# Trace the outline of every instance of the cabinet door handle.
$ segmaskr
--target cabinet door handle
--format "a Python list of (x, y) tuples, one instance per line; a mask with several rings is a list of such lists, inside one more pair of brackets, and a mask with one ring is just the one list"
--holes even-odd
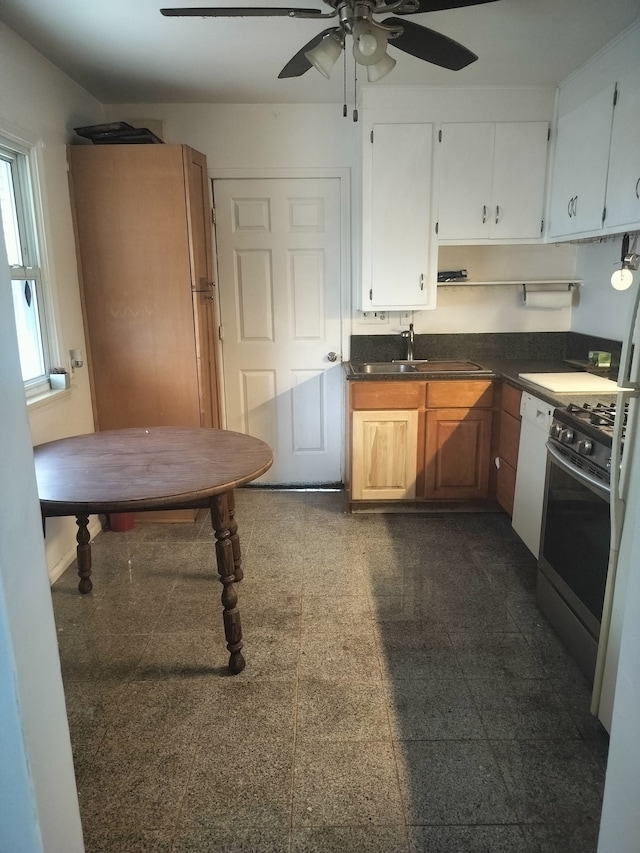
[(635, 188), (635, 193), (637, 198), (640, 199), (640, 177), (639, 177), (636, 183)]
[(499, 205), (496, 205), (496, 211), (495, 220), (495, 224), (498, 224), (500, 217), (500, 209)]
[(568, 216), (571, 218), (573, 215), (573, 205), (574, 199), (572, 196), (569, 201), (567, 207)]
[(423, 291), (424, 289), (424, 273), (421, 273), (419, 282), (420, 290)]
[(484, 224), (486, 223), (487, 213), (487, 206), (485, 205), (483, 206), (482, 219), (482, 223)]
[(573, 203), (573, 215), (577, 217), (577, 208), (578, 196), (577, 194), (574, 198)]

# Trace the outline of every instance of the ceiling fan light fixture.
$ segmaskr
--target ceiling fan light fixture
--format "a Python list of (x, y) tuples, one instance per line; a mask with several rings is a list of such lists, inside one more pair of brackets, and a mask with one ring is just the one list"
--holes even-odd
[(372, 65), (367, 65), (367, 78), (369, 83), (377, 82), (391, 72), (396, 65), (396, 60), (391, 57), (386, 53), (379, 62)]
[(386, 31), (382, 28), (369, 21), (360, 21), (353, 27), (353, 55), (356, 62), (366, 66), (374, 65), (378, 63), (382, 60), (386, 53), (388, 39)]
[(337, 34), (334, 33), (325, 38), (316, 46), (303, 54), (311, 64), (315, 68), (328, 79), (334, 66), (342, 52), (344, 44), (343, 39)]

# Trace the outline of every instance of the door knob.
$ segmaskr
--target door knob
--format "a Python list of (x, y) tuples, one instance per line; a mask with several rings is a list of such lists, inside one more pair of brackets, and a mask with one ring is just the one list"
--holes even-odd
[(327, 360), (330, 362), (336, 362), (338, 359), (338, 354), (332, 351), (327, 354)]

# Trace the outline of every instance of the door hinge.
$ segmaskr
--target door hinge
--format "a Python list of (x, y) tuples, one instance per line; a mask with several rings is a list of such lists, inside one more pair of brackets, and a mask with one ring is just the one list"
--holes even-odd
[(370, 142), (373, 143), (374, 139), (374, 132), (375, 131), (371, 130), (370, 135)]
[(442, 129), (440, 129), (438, 135), (438, 141), (441, 142), (442, 142)]
[(618, 96), (619, 92), (618, 88), (618, 84), (616, 83), (614, 87), (613, 103), (613, 107), (615, 108), (617, 104), (618, 100)]
[(219, 341), (223, 341), (224, 339), (223, 331), (223, 327), (220, 325), (218, 328), (218, 335)]

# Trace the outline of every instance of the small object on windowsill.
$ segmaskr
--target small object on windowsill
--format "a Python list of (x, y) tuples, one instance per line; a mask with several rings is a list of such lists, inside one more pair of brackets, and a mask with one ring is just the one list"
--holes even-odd
[(49, 377), (50, 386), (52, 390), (64, 390), (70, 388), (70, 376), (64, 368), (52, 368)]
[(460, 270), (452, 270), (438, 271), (437, 280), (439, 282), (466, 281), (468, 274), (466, 269), (462, 269)]

